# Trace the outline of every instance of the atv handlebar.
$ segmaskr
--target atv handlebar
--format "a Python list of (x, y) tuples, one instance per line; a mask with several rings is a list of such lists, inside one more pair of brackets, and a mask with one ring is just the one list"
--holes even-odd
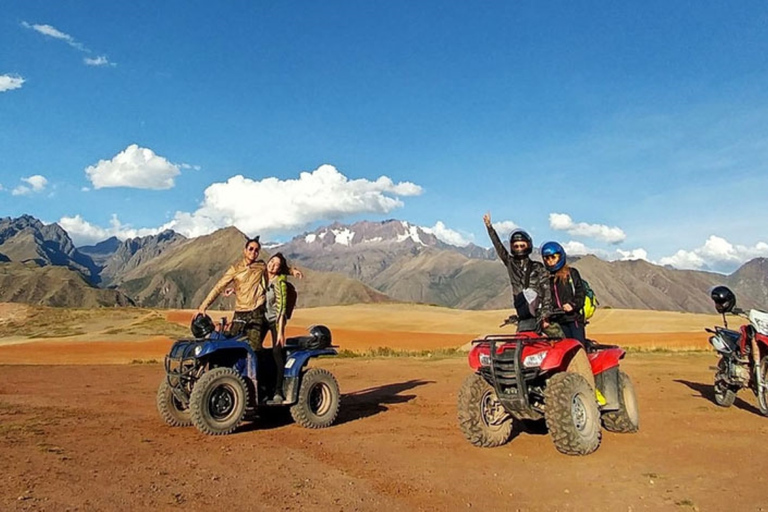
[[(568, 314), (569, 313), (561, 309), (554, 309), (547, 315), (538, 321), (546, 320), (549, 321), (554, 318)], [(503, 327), (519, 323), (520, 319), (519, 319), (518, 315), (511, 315), (505, 319), (499, 327)]]

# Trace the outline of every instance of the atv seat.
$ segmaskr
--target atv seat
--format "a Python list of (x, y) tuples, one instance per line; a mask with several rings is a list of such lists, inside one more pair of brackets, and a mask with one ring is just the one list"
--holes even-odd
[(306, 335), (304, 336), (300, 336), (288, 338), (285, 341), (285, 347), (289, 349), (305, 348), (314, 341), (314, 337), (310, 335)]

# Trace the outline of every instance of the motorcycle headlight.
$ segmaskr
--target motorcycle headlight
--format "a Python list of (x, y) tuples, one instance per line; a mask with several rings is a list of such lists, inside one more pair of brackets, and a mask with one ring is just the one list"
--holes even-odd
[(194, 354), (196, 357), (199, 356), (202, 351), (203, 347), (202, 345), (197, 345), (194, 349)]
[(540, 366), (542, 362), (547, 355), (548, 351), (544, 351), (534, 354), (530, 355), (525, 358), (523, 362), (523, 366), (528, 368)]
[(479, 357), (479, 361), (482, 366), (490, 366), (491, 364), (491, 359), (490, 355), (486, 354), (480, 354)]
[(710, 343), (716, 351), (721, 352), (730, 352), (727, 344), (718, 336), (713, 336), (708, 339)]

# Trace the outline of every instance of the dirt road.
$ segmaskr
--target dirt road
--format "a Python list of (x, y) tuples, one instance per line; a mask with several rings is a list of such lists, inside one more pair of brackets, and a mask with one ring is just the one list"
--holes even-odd
[(322, 365), (334, 371), (345, 394), (338, 423), (327, 430), (309, 431), (290, 423), (285, 415), (244, 424), (233, 436), (208, 438), (192, 428), (169, 428), (160, 421), (153, 401), (162, 370), (160, 365), (49, 366), (0, 366), (0, 510), (377, 510), (397, 511), (418, 510), (768, 510), (768, 442), (768, 419), (760, 416), (753, 397), (744, 393), (730, 410), (715, 406), (708, 393), (714, 355), (631, 354), (624, 366), (635, 382), (641, 409), (641, 432), (635, 435), (604, 434), (600, 449), (588, 457), (569, 457), (557, 453), (544, 431), (520, 434), (508, 445), (493, 449), (477, 449), (464, 440), (456, 424), (456, 393), (468, 370), (463, 358), (428, 360), (411, 358), (322, 360)]

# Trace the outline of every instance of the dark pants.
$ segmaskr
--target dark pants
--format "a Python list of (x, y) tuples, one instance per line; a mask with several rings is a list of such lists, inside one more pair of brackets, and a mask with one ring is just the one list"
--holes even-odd
[(285, 352), (284, 346), (277, 345), (277, 327), (276, 323), (269, 323), (269, 332), (271, 332), (272, 338), (272, 351), (276, 369), (276, 381), (275, 394), (278, 394), (284, 397), (283, 387), (285, 368)]
[(586, 342), (585, 329), (584, 324), (580, 321), (574, 321), (570, 322), (564, 322), (559, 324), (566, 338), (570, 338), (575, 339), (579, 341), (583, 344), (587, 343)]
[(248, 311), (236, 311), (233, 316), (233, 333), (237, 335), (244, 334), (254, 351), (261, 351), (263, 348), (263, 342), (269, 329), (269, 323), (266, 319), (264, 306), (254, 310)]

